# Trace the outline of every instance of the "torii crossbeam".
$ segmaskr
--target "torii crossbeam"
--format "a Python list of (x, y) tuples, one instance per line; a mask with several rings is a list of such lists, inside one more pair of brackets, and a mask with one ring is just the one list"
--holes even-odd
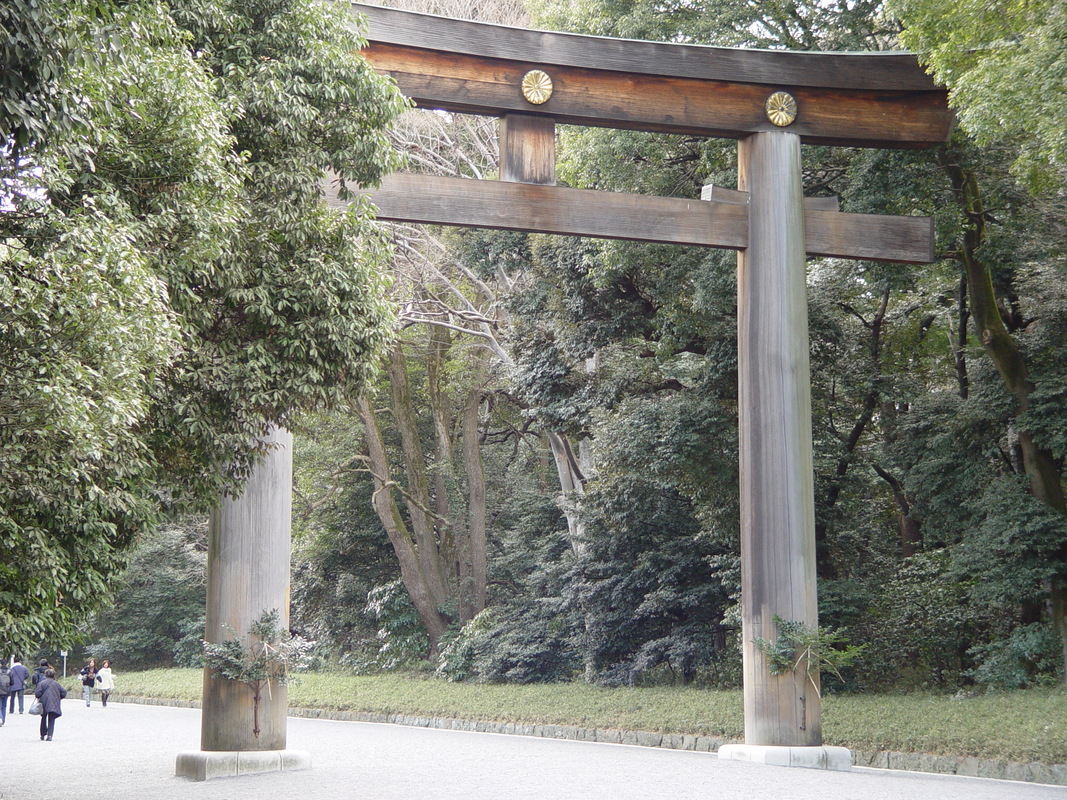
[[(794, 675), (772, 675), (753, 639), (776, 639), (774, 617), (816, 625), (813, 475), (805, 270), (805, 254), (918, 263), (933, 261), (933, 229), (929, 218), (843, 214), (823, 201), (802, 198), (801, 143), (862, 147), (929, 147), (946, 141), (953, 122), (945, 97), (907, 53), (808, 53), (746, 50), (632, 41), (517, 29), (353, 4), (352, 9), (370, 22), (366, 57), (420, 107), (501, 117), (501, 182), (486, 182), (419, 175), (392, 175), (368, 194), (385, 220), (496, 228), (730, 248), (738, 251), (738, 303), (742, 574), (746, 745), (739, 758), (827, 767), (827, 748), (823, 748), (818, 683), (801, 664)], [(605, 193), (554, 187), (556, 122), (739, 139), (738, 190), (708, 189), (700, 200)]]

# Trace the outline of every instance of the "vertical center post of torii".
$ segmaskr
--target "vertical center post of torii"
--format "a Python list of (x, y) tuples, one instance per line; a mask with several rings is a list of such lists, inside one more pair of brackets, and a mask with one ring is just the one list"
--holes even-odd
[(818, 674), (808, 675), (805, 663), (790, 673), (771, 676), (765, 656), (754, 645), (756, 637), (771, 641), (778, 637), (774, 617), (816, 626), (817, 618), (810, 382), (800, 137), (785, 131), (754, 134), (739, 143), (739, 189), (749, 192), (749, 246), (738, 253), (738, 329), (740, 492), (745, 732), (748, 745), (814, 746), (822, 744)]

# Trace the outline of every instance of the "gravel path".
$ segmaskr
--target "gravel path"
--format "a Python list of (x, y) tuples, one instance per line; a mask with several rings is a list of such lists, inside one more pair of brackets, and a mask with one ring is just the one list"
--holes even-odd
[(0, 799), (5, 800), (267, 800), (298, 798), (409, 800), (413, 798), (515, 800), (743, 800), (816, 797), (826, 800), (1012, 800), (1053, 798), (1067, 800), (1067, 788), (1001, 781), (859, 768), (838, 773), (720, 761), (712, 754), (651, 748), (353, 722), (289, 718), (288, 747), (311, 752), (313, 769), (195, 782), (173, 777), (177, 752), (199, 749), (199, 710), (115, 703), (105, 709), (96, 701), (87, 709), (78, 697), (65, 700), (53, 742), (39, 741), (37, 717), (14, 714), (0, 731)]

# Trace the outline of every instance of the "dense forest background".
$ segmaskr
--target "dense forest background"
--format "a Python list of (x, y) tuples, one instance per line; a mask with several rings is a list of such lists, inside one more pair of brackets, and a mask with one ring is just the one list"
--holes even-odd
[[(390, 226), (389, 294), (397, 315), (377, 371), (337, 403), (285, 417), (297, 434), (292, 628), (317, 643), (319, 663), (360, 671), (423, 668), (453, 680), (529, 682), (582, 679), (602, 684), (693, 683), (727, 687), (740, 684), (735, 255), (728, 252), (508, 233)], [(805, 194), (839, 196), (846, 212), (932, 215), (940, 260), (924, 267), (815, 258), (808, 263), (820, 622), (865, 649), (853, 667), (827, 683), (837, 690), (1027, 686), (1064, 677), (1067, 528), (1062, 487), (1067, 438), (1067, 165), (1063, 141), (998, 107), (1018, 93), (1042, 102), (1020, 77), (1053, 82), (1046, 104), (1064, 96), (1065, 56), (1051, 45), (1067, 27), (1067, 12), (1053, 3), (976, 16), (964, 42), (945, 2), (782, 2), (600, 0), (408, 4), (414, 10), (564, 31), (713, 45), (823, 50), (916, 49), (952, 80), (962, 126), (946, 146), (922, 152), (804, 147)], [(84, 634), (88, 652), (133, 667), (196, 664), (202, 627), (205, 523), (176, 506), (170, 522), (139, 538), (121, 583)], [(562, 127), (559, 133), (559, 182), (578, 187), (692, 198), (707, 184), (736, 186), (735, 142)], [(496, 120), (411, 111), (390, 126), (390, 137), (411, 170), (484, 178), (496, 177)], [(1001, 42), (990, 61), (976, 60), (974, 42)]]

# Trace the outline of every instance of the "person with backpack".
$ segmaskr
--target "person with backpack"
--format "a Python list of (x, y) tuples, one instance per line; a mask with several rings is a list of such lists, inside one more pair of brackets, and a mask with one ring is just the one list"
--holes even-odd
[(6, 665), (0, 662), (0, 728), (6, 723), (6, 715), (8, 704), (8, 697), (11, 691), (12, 681), (9, 669)]
[(31, 681), (33, 686), (36, 687), (44, 677), (47, 670), (52, 669), (51, 665), (48, 663), (47, 659), (42, 658), (40, 661), (38, 666), (32, 675)]
[(27, 668), (22, 664), (17, 656), (13, 657), (10, 669), (11, 682), (10, 697), (10, 706), (9, 710), (12, 715), (15, 711), (16, 697), (18, 701), (18, 714), (24, 714), (24, 690), (30, 678), (30, 674)]

